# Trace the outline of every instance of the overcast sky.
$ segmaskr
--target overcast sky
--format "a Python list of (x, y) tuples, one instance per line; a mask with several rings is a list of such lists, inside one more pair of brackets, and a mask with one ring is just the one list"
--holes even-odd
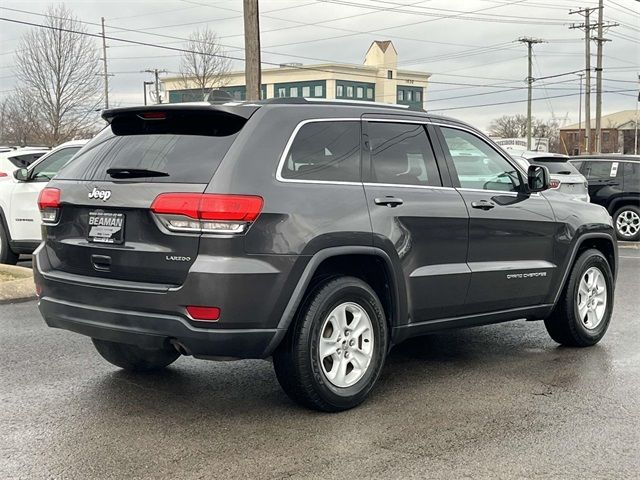
[[(526, 45), (517, 42), (518, 37), (529, 36), (544, 39), (546, 43), (535, 45), (534, 77), (559, 76), (535, 82), (533, 112), (535, 116), (547, 119), (553, 115), (562, 122), (578, 122), (579, 82), (577, 74), (559, 75), (584, 68), (584, 32), (568, 27), (583, 20), (582, 16), (569, 14), (570, 9), (598, 5), (596, 0), (326, 0), (260, 0), (263, 69), (285, 61), (307, 64), (334, 62), (360, 64), (372, 40), (393, 40), (399, 55), (399, 67), (432, 73), (432, 83), (427, 92), (427, 108), (468, 121), (484, 129), (492, 118), (505, 114), (526, 113)], [(180, 47), (192, 30), (206, 26), (215, 30), (230, 56), (244, 58), (243, 39), (242, 0), (149, 0), (107, 1), (65, 1), (81, 21), (98, 23), (105, 16), (108, 34), (124, 39)], [(604, 75), (603, 113), (636, 108), (640, 57), (640, 3), (636, 0), (605, 0), (604, 20), (621, 24), (606, 33)], [(111, 100), (114, 105), (142, 104), (142, 82), (152, 78), (139, 70), (158, 68), (177, 74), (180, 54), (163, 49), (109, 41), (109, 70), (115, 74), (111, 79)], [(14, 54), (22, 36), (30, 27), (2, 21), (0, 25), (0, 97), (9, 94), (15, 85)], [(36, 0), (0, 0), (1, 17), (38, 23), (49, 2)], [(99, 27), (87, 24), (88, 31), (99, 34)], [(242, 61), (235, 61), (233, 69), (244, 69)], [(505, 105), (483, 106), (478, 105), (517, 101)], [(19, 9), (33, 13), (16, 12), (8, 9)], [(593, 64), (595, 68), (595, 47), (593, 43)], [(595, 95), (591, 105), (595, 113)]]

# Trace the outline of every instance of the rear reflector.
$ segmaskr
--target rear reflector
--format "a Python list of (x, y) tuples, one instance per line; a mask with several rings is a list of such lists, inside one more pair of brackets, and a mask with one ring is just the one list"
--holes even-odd
[(558, 189), (560, 187), (561, 183), (559, 180), (555, 179), (551, 179), (549, 184), (550, 188), (554, 189)]
[(220, 316), (220, 309), (217, 307), (193, 306), (187, 306), (186, 309), (191, 318), (195, 320), (212, 321), (217, 321)]
[(259, 215), (263, 206), (263, 200), (261, 196), (209, 194), (183, 193), (165, 193), (157, 196), (151, 206), (151, 211), (155, 213), (164, 225), (172, 231), (214, 233), (242, 233)]

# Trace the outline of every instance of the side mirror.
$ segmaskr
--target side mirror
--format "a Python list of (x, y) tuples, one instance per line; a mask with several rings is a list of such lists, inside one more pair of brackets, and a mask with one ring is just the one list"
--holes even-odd
[(527, 180), (528, 192), (533, 193), (543, 191), (548, 189), (550, 185), (550, 178), (548, 169), (544, 166), (536, 165), (530, 165), (528, 168), (528, 176)]
[(13, 174), (15, 179), (21, 182), (25, 182), (28, 181), (29, 173), (27, 169), (28, 168), (22, 168), (15, 170)]

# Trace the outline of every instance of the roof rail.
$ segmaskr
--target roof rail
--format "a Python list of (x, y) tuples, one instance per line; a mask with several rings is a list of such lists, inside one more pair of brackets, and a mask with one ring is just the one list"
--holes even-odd
[(386, 103), (361, 100), (339, 99), (312, 98), (294, 97), (282, 97), (262, 100), (254, 103), (263, 104), (303, 104), (346, 105), (367, 106), (383, 108), (406, 110), (415, 110), (423, 112), (425, 110), (412, 108), (407, 105), (390, 104)]

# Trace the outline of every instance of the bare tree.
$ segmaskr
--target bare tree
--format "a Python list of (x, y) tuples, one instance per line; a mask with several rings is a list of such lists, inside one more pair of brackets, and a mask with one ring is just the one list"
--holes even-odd
[(64, 5), (49, 7), (43, 23), (50, 28), (40, 28), (32, 30), (25, 34), (17, 51), (17, 74), (25, 92), (35, 98), (40, 112), (42, 136), (46, 143), (54, 145), (73, 138), (76, 134), (97, 121), (96, 111), (102, 102), (102, 90), (99, 75), (99, 56), (97, 46), (92, 38), (75, 32), (86, 32), (82, 25)]
[(29, 145), (33, 145), (43, 143), (41, 127), (41, 117), (38, 106), (33, 96), (29, 92), (18, 88), (11, 96), (5, 98), (0, 105), (0, 137), (3, 143), (20, 146)]
[[(522, 138), (526, 136), (527, 116), (518, 114), (516, 115), (505, 115), (493, 120), (489, 126), (489, 131), (492, 136), (504, 138)], [(559, 145), (559, 125), (558, 121), (554, 119), (546, 121), (532, 117), (532, 136), (538, 138), (549, 138), (549, 151), (558, 151)]]
[(185, 47), (186, 52), (182, 55), (180, 70), (183, 88), (187, 89), (198, 88), (202, 94), (202, 99), (207, 100), (212, 90), (224, 86), (227, 82), (227, 76), (230, 70), (231, 62), (226, 56), (226, 51), (219, 43), (215, 32), (206, 27), (192, 33)]

